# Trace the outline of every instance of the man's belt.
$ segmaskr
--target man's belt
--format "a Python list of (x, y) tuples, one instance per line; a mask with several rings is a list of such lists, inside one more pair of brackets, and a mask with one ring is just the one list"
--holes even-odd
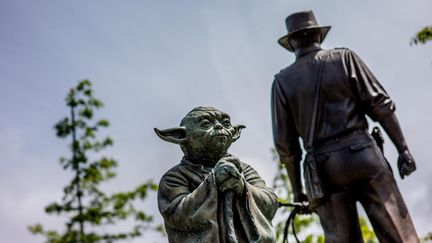
[(314, 145), (314, 150), (315, 154), (337, 151), (355, 145), (360, 146), (363, 144), (370, 144), (374, 140), (370, 134), (366, 130), (362, 129), (358, 129), (348, 133), (320, 142), (316, 145)]

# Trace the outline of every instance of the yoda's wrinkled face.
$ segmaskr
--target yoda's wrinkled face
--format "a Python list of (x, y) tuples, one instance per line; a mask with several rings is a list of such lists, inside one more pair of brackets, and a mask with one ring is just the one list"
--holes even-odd
[(156, 135), (165, 141), (180, 145), (181, 148), (184, 153), (186, 158), (195, 163), (199, 163), (209, 166), (213, 166), (224, 156), (225, 156), (230, 145), (240, 137), (241, 131), (246, 126), (242, 125), (238, 125), (232, 126), (231, 124), (229, 115), (212, 107), (196, 107), (186, 115), (181, 122), (181, 126), (162, 130), (155, 128)]
[(181, 146), (185, 154), (185, 155), (191, 159), (198, 160), (218, 160), (226, 154), (228, 149), (233, 142), (236, 130), (231, 124), (229, 115), (215, 109), (214, 110), (200, 111), (192, 111), (184, 118), (181, 125), (186, 128), (187, 144)]

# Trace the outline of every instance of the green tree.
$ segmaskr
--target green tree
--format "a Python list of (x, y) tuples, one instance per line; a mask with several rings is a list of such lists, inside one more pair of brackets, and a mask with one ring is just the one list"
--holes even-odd
[[(96, 134), (110, 125), (107, 119), (95, 119), (95, 111), (103, 106), (102, 102), (94, 97), (91, 82), (85, 80), (78, 83), (78, 85), (70, 90), (66, 98), (66, 104), (69, 109), (69, 115), (58, 122), (55, 126), (57, 137), (64, 139), (68, 138), (71, 142), (69, 147), (71, 152), (70, 156), (61, 158), (60, 163), (64, 169), (73, 173), (72, 181), (63, 188), (64, 195), (61, 201), (49, 204), (45, 209), (46, 214), (66, 215), (65, 229), (62, 233), (55, 230), (47, 230), (40, 224), (29, 226), (29, 230), (34, 234), (45, 236), (47, 242), (55, 243), (72, 242), (90, 243), (95, 242), (112, 242), (117, 240), (138, 237), (147, 229), (154, 229), (162, 231), (162, 226), (153, 226), (153, 218), (135, 206), (135, 199), (144, 200), (149, 190), (156, 191), (158, 186), (150, 180), (141, 185), (137, 186), (135, 190), (108, 195), (100, 189), (100, 184), (113, 178), (117, 174), (113, 171), (119, 162), (111, 158), (99, 155), (99, 152), (108, 147), (113, 145), (113, 140), (108, 136), (101, 139)], [(133, 222), (133, 228), (124, 232), (103, 232), (99, 226), (112, 226), (121, 221)]]
[(432, 26), (426, 26), (418, 32), (417, 33), (411, 40), (411, 45), (413, 44), (415, 45), (420, 44), (424, 44), (427, 42), (432, 40)]
[(421, 242), (432, 242), (432, 232), (429, 233), (421, 239)]
[[(324, 235), (314, 232), (313, 228), (317, 229), (321, 227), (318, 216), (315, 213), (310, 215), (299, 215), (295, 218), (294, 223), (295, 229), (300, 239), (305, 243), (325, 243)], [(273, 181), (273, 187), (276, 193), (280, 197), (279, 202), (283, 203), (292, 202), (293, 200), (293, 196), (289, 179), (283, 164), (279, 162), (279, 158), (275, 150), (272, 148), (273, 159), (278, 162), (278, 169)], [(283, 239), (283, 233), (286, 221), (293, 208), (285, 207), (279, 208), (278, 217), (275, 221), (276, 238), (278, 243), (282, 243)], [(366, 243), (378, 243), (375, 233), (368, 223), (367, 219), (360, 217), (360, 224), (363, 238)], [(291, 239), (295, 239), (291, 227), (289, 227), (288, 236)]]

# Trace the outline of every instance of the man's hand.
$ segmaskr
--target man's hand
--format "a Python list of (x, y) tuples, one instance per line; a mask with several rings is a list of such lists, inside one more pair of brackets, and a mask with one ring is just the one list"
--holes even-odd
[(301, 192), (294, 192), (294, 199), (293, 197), (294, 204), (298, 203), (300, 205), (299, 209), (299, 213), (302, 214), (310, 214), (313, 212), (309, 209), (308, 204), (309, 206), (307, 195)]
[[(216, 182), (218, 186), (218, 191), (224, 192), (227, 190), (231, 190), (235, 191), (237, 195), (242, 195), (244, 188), (244, 180), (242, 174), (236, 165), (240, 166), (240, 163), (237, 158), (233, 157), (228, 157), (220, 160), (216, 165), (214, 170), (215, 174)], [(237, 163), (232, 162), (236, 161)]]
[(308, 202), (308, 198), (307, 197), (304, 193), (300, 192), (294, 192), (294, 197), (293, 199), (295, 203), (306, 203)]
[(398, 161), (398, 165), (399, 173), (401, 178), (404, 179), (404, 177), (409, 175), (416, 170), (416, 164), (414, 159), (410, 152), (406, 149), (401, 153), (399, 155)]

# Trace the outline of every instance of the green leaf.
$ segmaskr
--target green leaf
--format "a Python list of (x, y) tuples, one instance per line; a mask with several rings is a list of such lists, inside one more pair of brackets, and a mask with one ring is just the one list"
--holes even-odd
[(33, 234), (39, 234), (43, 233), (43, 227), (40, 223), (36, 223), (38, 224), (28, 226), (28, 230)]
[(158, 185), (153, 183), (150, 185), (150, 187), (153, 191), (157, 191), (158, 189)]
[(108, 127), (109, 125), (109, 121), (105, 119), (100, 119), (102, 120), (99, 120), (97, 124), (102, 127)]
[(91, 119), (93, 116), (93, 112), (90, 108), (86, 107), (85, 108), (81, 110), (79, 114), (81, 114), (79, 115), (88, 119)]
[(58, 137), (63, 138), (67, 137), (71, 132), (71, 125), (68, 118), (63, 118), (62, 120), (58, 122), (55, 126), (56, 134)]
[(94, 98), (92, 98), (88, 100), (89, 105), (90, 105), (96, 108), (100, 108), (103, 107), (103, 103), (99, 100)]
[(96, 136), (95, 130), (92, 128), (87, 127), (85, 130), (85, 134), (84, 136), (86, 137), (95, 138)]
[(60, 205), (56, 203), (53, 203), (49, 205), (45, 208), (45, 212), (49, 214), (53, 213), (57, 213), (57, 214), (61, 212), (63, 209), (64, 208)]
[(103, 141), (103, 145), (104, 147), (113, 145), (113, 140), (109, 137), (108, 137)]
[(88, 150), (93, 148), (93, 146), (90, 142), (86, 141), (83, 143), (83, 149)]
[(82, 91), (86, 88), (91, 88), (91, 82), (88, 80), (84, 80), (80, 81), (76, 87), (77, 92), (78, 91)]
[(101, 168), (104, 169), (109, 169), (117, 166), (117, 161), (113, 159), (103, 158), (99, 161), (99, 163)]
[(89, 90), (85, 90), (84, 93), (83, 91), (84, 95), (88, 96), (92, 96), (92, 90), (88, 89)]
[(411, 40), (411, 45), (424, 44), (427, 42), (432, 40), (432, 26), (426, 26), (417, 33)]

